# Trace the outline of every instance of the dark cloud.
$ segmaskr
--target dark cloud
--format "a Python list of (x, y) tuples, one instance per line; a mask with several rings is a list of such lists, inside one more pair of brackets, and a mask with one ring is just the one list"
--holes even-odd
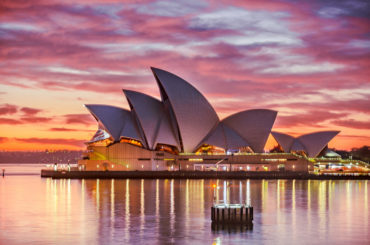
[(349, 128), (358, 129), (363, 129), (370, 130), (370, 122), (368, 121), (360, 121), (352, 119), (347, 119), (349, 120), (337, 120), (331, 121), (332, 124)]
[(320, 123), (330, 120), (344, 117), (347, 114), (341, 113), (334, 113), (326, 111), (314, 110), (312, 110), (302, 114), (300, 113), (296, 113), (295, 115), (287, 116), (278, 115), (278, 116), (274, 125), (274, 127), (281, 128), (287, 128), (296, 126), (317, 127), (321, 127)]
[(23, 122), (19, 120), (15, 119), (5, 118), (0, 118), (0, 124), (4, 124), (15, 125), (23, 124)]
[(53, 119), (52, 118), (42, 117), (29, 116), (27, 117), (21, 117), (21, 119), (20, 120), (25, 123), (44, 123), (49, 122)]
[(27, 115), (34, 115), (42, 111), (41, 109), (32, 108), (28, 107), (24, 107), (20, 109), (20, 111)]
[(67, 124), (74, 124), (91, 125), (96, 123), (96, 122), (92, 116), (88, 114), (68, 114), (64, 116), (66, 125)]
[(0, 143), (3, 143), (8, 141), (8, 138), (6, 137), (0, 137)]
[(0, 106), (0, 115), (4, 115), (15, 114), (17, 112), (18, 108), (17, 106), (9, 104), (4, 104)]
[(58, 138), (13, 138), (16, 140), (20, 142), (28, 143), (43, 144), (62, 145), (67, 145), (81, 147), (83, 146), (85, 141), (83, 140), (72, 139)]
[(50, 128), (49, 131), (60, 132), (65, 132), (78, 131), (82, 131), (78, 129), (65, 128), (61, 127), (62, 128)]

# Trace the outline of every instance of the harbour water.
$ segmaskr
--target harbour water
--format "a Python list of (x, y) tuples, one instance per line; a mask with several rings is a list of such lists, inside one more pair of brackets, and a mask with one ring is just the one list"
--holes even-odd
[[(0, 244), (127, 244), (285, 244), (369, 244), (370, 238), (369, 212), (370, 204), (369, 194), (370, 182), (366, 180), (193, 180), (150, 180), (146, 179), (100, 180), (55, 180), (48, 178), (44, 179), (30, 173), (39, 173), (40, 166), (26, 165), (27, 171), (15, 168), (12, 174), (0, 178)], [(236, 202), (245, 202), (254, 206), (254, 216), (253, 229), (242, 231), (227, 228), (216, 231), (211, 230), (211, 207), (213, 203), (214, 188), (217, 184), (216, 197), (219, 201)]]

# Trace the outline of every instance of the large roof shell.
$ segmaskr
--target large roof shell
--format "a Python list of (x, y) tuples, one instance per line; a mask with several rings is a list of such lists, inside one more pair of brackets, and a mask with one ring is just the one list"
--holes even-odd
[(149, 149), (154, 149), (159, 139), (160, 143), (170, 144), (175, 146), (179, 146), (177, 142), (172, 129), (170, 125), (168, 116), (165, 113), (164, 107), (162, 103), (158, 100), (152, 97), (142, 93), (134, 91), (128, 90), (123, 90), (130, 105), (131, 109), (137, 117), (140, 125), (144, 132)]
[(241, 136), (247, 141), (254, 152), (263, 152), (268, 137), (271, 131), (273, 125), (276, 118), (277, 112), (272, 110), (262, 109), (256, 109), (252, 110), (248, 110), (237, 113), (230, 116), (222, 120), (223, 123), (231, 128)]
[(204, 137), (216, 126), (219, 121), (219, 119), (214, 109), (203, 95), (195, 88), (190, 84), (181, 78), (173, 74), (163, 70), (155, 68), (152, 68), (153, 73), (157, 81), (160, 88), (162, 99), (164, 101), (168, 99), (172, 108), (179, 131), (180, 137), (184, 152), (193, 152)]

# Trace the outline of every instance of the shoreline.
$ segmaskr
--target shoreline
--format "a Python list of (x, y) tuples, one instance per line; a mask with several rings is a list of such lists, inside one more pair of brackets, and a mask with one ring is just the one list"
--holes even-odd
[(291, 179), (334, 180), (370, 180), (370, 174), (364, 175), (317, 175), (304, 172), (248, 172), (242, 171), (238, 172), (210, 171), (58, 171), (43, 169), (41, 172), (41, 178), (66, 179)]

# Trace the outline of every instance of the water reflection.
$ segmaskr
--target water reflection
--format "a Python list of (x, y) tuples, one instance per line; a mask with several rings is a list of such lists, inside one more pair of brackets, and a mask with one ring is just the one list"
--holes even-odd
[[(209, 243), (221, 244), (250, 242), (282, 244), (298, 244), (329, 241), (336, 244), (368, 242), (369, 214), (368, 181), (264, 180), (138, 180), (62, 180), (42, 179), (35, 177), (16, 177), (3, 178), (0, 183), (0, 241), (5, 244), (20, 243), (25, 239), (31, 243), (68, 243), (66, 242), (101, 244), (172, 243)], [(211, 231), (210, 207), (213, 203), (215, 192), (217, 200), (244, 202), (254, 206), (254, 224), (253, 231), (246, 231), (235, 230), (229, 234), (230, 230)], [(30, 193), (28, 187), (39, 191)], [(13, 234), (23, 234), (21, 238)], [(220, 187), (214, 190), (213, 185)]]

